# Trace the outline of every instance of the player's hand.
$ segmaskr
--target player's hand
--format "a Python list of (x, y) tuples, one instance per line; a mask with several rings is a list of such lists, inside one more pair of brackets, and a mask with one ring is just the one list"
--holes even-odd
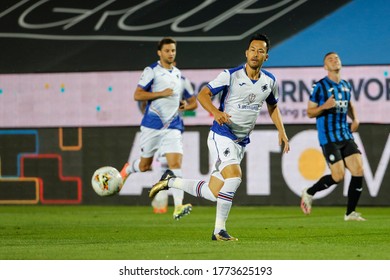
[(283, 153), (288, 153), (290, 150), (289, 141), (285, 133), (279, 133), (279, 145), (283, 147)]
[(326, 101), (323, 105), (322, 105), (325, 110), (327, 110), (335, 107), (336, 106), (336, 102), (333, 93)]
[(173, 89), (169, 88), (166, 89), (162, 91), (161, 92), (161, 96), (164, 97), (168, 97), (173, 95)]
[(179, 111), (184, 111), (187, 109), (185, 109), (187, 105), (187, 102), (185, 100), (181, 100), (179, 106)]
[(224, 112), (218, 111), (214, 114), (214, 118), (216, 122), (220, 125), (224, 125), (222, 124), (226, 123), (230, 124), (231, 122), (230, 117), (232, 117), (228, 114)]
[(355, 118), (351, 124), (350, 128), (351, 132), (356, 132), (358, 129), (360, 123), (359, 120), (356, 119)]

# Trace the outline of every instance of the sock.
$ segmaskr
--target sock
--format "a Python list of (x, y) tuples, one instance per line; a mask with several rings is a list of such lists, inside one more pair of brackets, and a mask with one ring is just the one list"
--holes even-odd
[(214, 196), (209, 188), (208, 183), (204, 181), (200, 180), (195, 180), (178, 178), (174, 178), (169, 180), (168, 185), (171, 189), (171, 190), (175, 189), (179, 189), (184, 191), (196, 197), (202, 197), (213, 202), (217, 201), (216, 197)]
[(152, 201), (151, 204), (153, 208), (157, 208), (159, 209), (166, 208), (168, 205), (168, 191), (166, 190), (164, 190), (157, 193), (157, 194)]
[(138, 160), (135, 160), (131, 163), (127, 162), (123, 167), (120, 172), (120, 174), (124, 181), (122, 182), (125, 182), (126, 181), (128, 177), (131, 173), (140, 172), (139, 166), (140, 160), (141, 159), (136, 159)]
[(221, 229), (226, 230), (226, 223), (231, 208), (234, 195), (241, 182), (241, 178), (237, 177), (225, 179), (225, 182), (217, 197), (217, 204), (216, 217), (214, 233), (215, 234), (219, 233)]
[[(151, 205), (153, 206), (152, 207), (161, 209), (162, 208), (168, 207), (168, 192), (167, 190), (163, 190), (163, 191), (158, 192), (154, 199), (153, 198)], [(160, 176), (164, 174), (167, 169), (169, 168), (166, 161), (165, 156), (159, 156), (161, 157), (157, 160), (160, 162)]]
[(141, 172), (139, 168), (140, 159), (137, 159), (133, 161), (126, 169), (126, 173), (128, 174), (132, 173)]
[(324, 190), (337, 183), (337, 182), (334, 181), (331, 175), (326, 175), (322, 177), (314, 184), (314, 185), (307, 190), (307, 193), (310, 195), (314, 195), (316, 192)]
[[(175, 207), (183, 204), (184, 195), (184, 191), (180, 189), (171, 188), (171, 192), (173, 196), (174, 202)], [(176, 177), (181, 178), (182, 176), (182, 170), (180, 169), (171, 169), (171, 170), (175, 175)]]
[(358, 176), (352, 176), (349, 187), (348, 191), (348, 195), (347, 210), (346, 215), (348, 215), (355, 210), (362, 192), (363, 178), (362, 176), (356, 177)]

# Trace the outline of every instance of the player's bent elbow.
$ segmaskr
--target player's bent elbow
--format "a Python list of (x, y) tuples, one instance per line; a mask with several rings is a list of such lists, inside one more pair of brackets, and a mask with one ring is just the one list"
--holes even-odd
[(145, 100), (141, 98), (141, 95), (137, 94), (134, 94), (134, 101), (143, 101)]

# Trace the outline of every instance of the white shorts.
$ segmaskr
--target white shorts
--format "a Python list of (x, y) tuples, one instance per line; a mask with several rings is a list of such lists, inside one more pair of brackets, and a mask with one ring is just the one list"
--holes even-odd
[(236, 143), (229, 138), (224, 136), (219, 135), (212, 131), (210, 131), (208, 137), (208, 147), (212, 158), (214, 163), (212, 167), (212, 175), (220, 178), (219, 174), (226, 166), (234, 164), (240, 164), (245, 154), (246, 148)]
[(176, 153), (183, 154), (183, 150), (182, 137), (181, 131), (174, 129), (164, 129), (160, 130), (148, 128), (143, 126), (141, 126), (140, 144), (141, 148), (141, 157), (146, 158), (150, 158), (154, 156), (157, 151), (159, 151), (159, 154)]

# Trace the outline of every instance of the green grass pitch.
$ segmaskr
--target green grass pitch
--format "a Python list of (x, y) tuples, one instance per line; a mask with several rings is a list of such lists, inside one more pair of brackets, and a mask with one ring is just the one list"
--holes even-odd
[(191, 214), (178, 221), (172, 219), (172, 206), (167, 214), (153, 214), (151, 207), (141, 206), (0, 206), (0, 259), (5, 260), (207, 260), (211, 259), (246, 260), (390, 260), (390, 207), (360, 207), (359, 211), (368, 219), (364, 222), (347, 222), (343, 221), (344, 207), (314, 207), (311, 216), (304, 216), (298, 207), (253, 207), (233, 206), (227, 225), (229, 233), (239, 238), (239, 242), (219, 242), (211, 241), (211, 237), (215, 215), (215, 207), (195, 206)]

